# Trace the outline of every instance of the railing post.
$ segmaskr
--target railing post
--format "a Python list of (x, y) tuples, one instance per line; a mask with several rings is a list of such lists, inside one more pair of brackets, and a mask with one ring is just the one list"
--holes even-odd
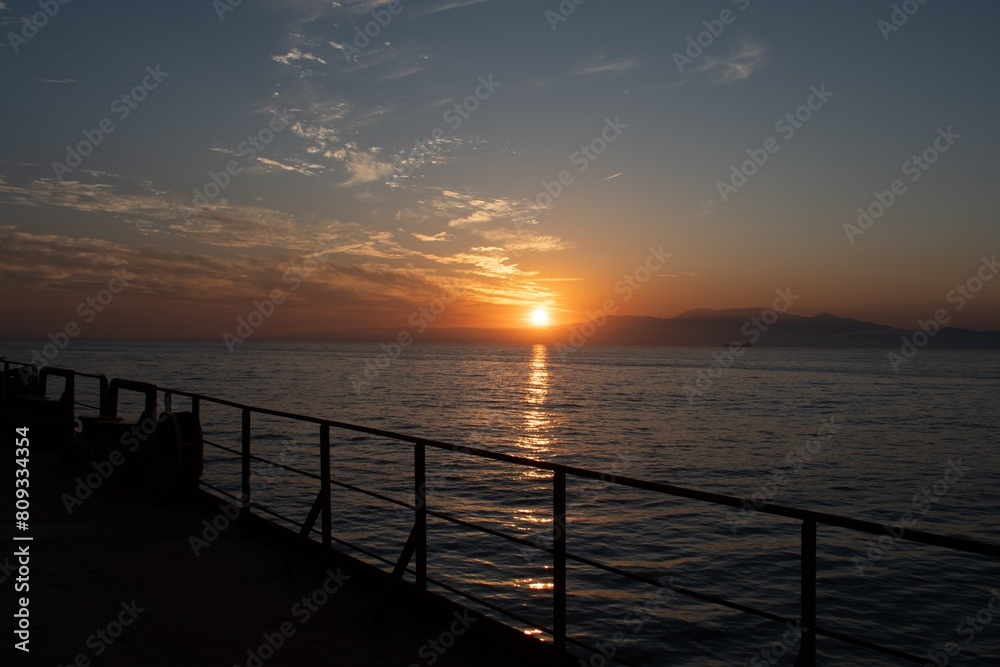
[(250, 513), (251, 489), (251, 411), (248, 409), (242, 409), (242, 449), (241, 453), (242, 471), (242, 491), (241, 496), (242, 510), (241, 514), (245, 516)]
[(566, 649), (566, 634), (567, 618), (566, 614), (567, 600), (566, 556), (566, 475), (564, 471), (555, 471), (553, 479), (553, 618), (554, 644), (558, 654), (559, 664), (563, 664), (563, 659)]
[(102, 374), (99, 380), (100, 384), (99, 393), (99, 415), (110, 415), (110, 410), (108, 405), (109, 399), (109, 382), (106, 375)]
[(194, 420), (198, 423), (200, 423), (200, 399), (197, 397), (191, 397), (191, 410)]
[(816, 663), (816, 558), (816, 523), (812, 521), (804, 521), (802, 525), (801, 556), (801, 644), (795, 667), (815, 667)]
[(332, 541), (331, 474), (330, 445), (330, 428), (328, 424), (322, 424), (320, 430), (320, 453), (321, 459), (320, 463), (322, 492), (322, 542), (324, 547), (328, 549), (332, 548)]
[(418, 590), (426, 591), (427, 585), (427, 566), (426, 511), (426, 474), (425, 445), (417, 442), (414, 446), (415, 520), (415, 531), (416, 541), (415, 548), (416, 570), (416, 585)]
[(164, 411), (168, 413), (172, 413), (172, 392), (168, 391), (164, 391)]

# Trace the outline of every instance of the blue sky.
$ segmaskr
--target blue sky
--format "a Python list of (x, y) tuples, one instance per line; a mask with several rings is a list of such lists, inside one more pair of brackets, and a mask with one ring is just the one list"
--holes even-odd
[[(992, 34), (1000, 12), (995, 3), (928, 1), (891, 32), (892, 2), (674, 2), (589, 0), (556, 23), (556, 0), (298, 1), (246, 1), (220, 15), (219, 2), (89, 3), (70, 0), (25, 42), (22, 16), (40, 11), (37, 2), (0, 2), (3, 148), (0, 159), (0, 289), (18, 315), (0, 328), (2, 335), (42, 335), (72, 316), (74, 306), (125, 265), (136, 278), (109, 316), (88, 332), (98, 336), (128, 320), (136, 336), (216, 335), (306, 261), (311, 268), (303, 286), (268, 327), (275, 337), (357, 326), (396, 326), (446, 288), (462, 295), (437, 324), (456, 326), (521, 326), (534, 307), (546, 305), (558, 322), (578, 321), (613, 293), (614, 283), (645, 260), (651, 245), (672, 253), (668, 266), (622, 307), (626, 314), (670, 316), (691, 308), (751, 307), (765, 303), (777, 287), (800, 292), (799, 314), (830, 312), (910, 327), (946, 304), (945, 295), (997, 252), (998, 42)], [(960, 326), (1000, 328), (1000, 281), (987, 284), (953, 321)], [(906, 189), (861, 235), (844, 229), (898, 178)], [(778, 147), (736, 191), (720, 192), (719, 183), (772, 137)], [(902, 169), (949, 128), (958, 137), (915, 182)], [(72, 172), (53, 168), (105, 118), (115, 125)], [(789, 137), (775, 126), (821, 88), (831, 93)], [(215, 197), (192, 201), (230, 161), (239, 168)], [(114, 101), (143, 83), (149, 84), (124, 119)], [(610, 126), (618, 128), (599, 155), (580, 153)], [(676, 60), (700, 34), (704, 46), (680, 72)], [(261, 134), (278, 112), (291, 116), (277, 132)], [(252, 162), (240, 146), (253, 135), (261, 146)], [(560, 177), (569, 176), (558, 197), (539, 196)], [(351, 44), (367, 25), (376, 37)]]

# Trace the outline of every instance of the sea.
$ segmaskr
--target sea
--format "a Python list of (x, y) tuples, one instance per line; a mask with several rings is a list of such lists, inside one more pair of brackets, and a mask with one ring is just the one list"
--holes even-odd
[[(601, 482), (568, 477), (567, 548), (570, 553), (678, 586), (792, 618), (799, 616), (799, 522), (616, 485), (619, 477), (635, 478), (984, 541), (1000, 543), (1000, 352), (923, 350), (894, 370), (884, 350), (750, 348), (731, 359), (723, 348), (416, 345), (399, 350), (377, 344), (244, 343), (231, 353), (222, 342), (71, 342), (50, 364), (239, 402), (603, 472)], [(907, 542), (896, 533), (877, 536), (818, 526), (817, 620), (823, 628), (920, 655), (928, 665), (1000, 665), (1000, 561)], [(429, 448), (427, 455), (427, 508), (530, 541), (528, 547), (431, 517), (428, 527), (428, 576), (546, 627), (552, 623), (552, 556), (532, 547), (552, 545), (552, 475), (544, 470)], [(597, 649), (597, 654), (578, 649), (580, 665), (628, 664), (650, 666), (793, 665), (800, 640), (797, 628), (640, 583), (571, 560), (568, 570), (568, 629), (572, 638)], [(406, 443), (333, 428), (332, 478), (404, 501), (413, 501), (413, 447)], [(333, 488), (333, 537), (395, 562), (413, 525), (413, 511), (340, 487)], [(254, 414), (253, 455), (318, 474), (318, 426)], [(255, 460), (251, 485), (253, 501), (296, 521), (303, 521), (319, 487), (315, 479)], [(820, 636), (818, 664), (887, 666), (913, 664)], [(240, 411), (202, 402), (201, 415), (206, 441), (239, 450)], [(233, 454), (206, 444), (205, 481), (239, 495), (240, 467)], [(29, 361), (40, 341), (0, 341), (0, 356)], [(78, 398), (96, 405), (96, 381), (78, 380)], [(142, 404), (123, 393), (122, 413), (137, 418)], [(525, 633), (543, 635), (536, 627), (506, 619)], [(349, 553), (387, 569), (369, 555), (341, 545)], [(187, 398), (173, 397), (173, 410), (188, 410)]]

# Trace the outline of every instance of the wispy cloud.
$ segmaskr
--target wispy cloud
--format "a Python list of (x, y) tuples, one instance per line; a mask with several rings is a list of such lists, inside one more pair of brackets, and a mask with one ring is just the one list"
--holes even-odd
[(479, 235), (493, 245), (500, 246), (510, 252), (551, 252), (565, 250), (573, 248), (574, 244), (552, 235), (542, 235), (522, 230), (521, 232), (505, 229), (479, 231)]
[(285, 65), (289, 65), (296, 61), (304, 60), (317, 62), (321, 64), (326, 64), (326, 61), (313, 53), (303, 52), (296, 48), (294, 48), (284, 54), (272, 56), (272, 60)]
[(433, 235), (429, 235), (418, 233), (412, 233), (413, 237), (425, 242), (442, 242), (454, 240), (454, 236), (445, 231)]
[(708, 75), (714, 83), (723, 84), (733, 83), (747, 79), (756, 71), (767, 63), (766, 50), (761, 44), (749, 38), (745, 38), (736, 50), (721, 58), (713, 57), (707, 57), (697, 71)]
[[(58, 84), (78, 83), (78, 80), (72, 79), (52, 79), (40, 78), (35, 80), (39, 82)], [(0, 10), (4, 9), (0, 6)]]
[(544, 209), (528, 200), (520, 200), (503, 197), (484, 198), (472, 193), (443, 190), (440, 197), (434, 203), (435, 209), (452, 215), (447, 224), (450, 228), (457, 229), (489, 223), (497, 220), (530, 223)]
[(638, 65), (638, 61), (632, 58), (613, 60), (608, 60), (602, 57), (591, 64), (575, 71), (575, 74), (579, 76), (590, 76), (602, 74), (610, 74), (623, 72), (632, 69)]
[(418, 15), (427, 15), (450, 10), (457, 9), (472, 5), (485, 3), (489, 0), (443, 0), (436, 3), (430, 3), (419, 11)]

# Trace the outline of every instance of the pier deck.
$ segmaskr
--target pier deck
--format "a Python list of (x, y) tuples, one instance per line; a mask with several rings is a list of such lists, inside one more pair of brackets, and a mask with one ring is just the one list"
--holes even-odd
[[(16, 664), (82, 665), (251, 665), (409, 666), (414, 665), (552, 665), (551, 647), (489, 619), (474, 619), (443, 600), (419, 600), (415, 594), (397, 589), (380, 623), (371, 620), (382, 600), (387, 577), (350, 558), (334, 554), (328, 563), (304, 552), (289, 575), (280, 574), (290, 550), (280, 537), (259, 532), (252, 524), (232, 525), (195, 557), (188, 536), (202, 534), (204, 520), (219, 515), (218, 503), (173, 508), (136, 498), (131, 490), (107, 482), (69, 516), (60, 496), (73, 493), (75, 474), (54, 467), (54, 456), (33, 448), (31, 464), (31, 592), (31, 656), (15, 651)], [(343, 585), (313, 612), (300, 601), (323, 587), (329, 572), (347, 575)], [(269, 659), (253, 660), (248, 649), (265, 658), (269, 651), (258, 652), (267, 632), (277, 644), (283, 622), (289, 636)], [(117, 633), (119, 616), (130, 624), (109, 645), (95, 632)], [(13, 544), (9, 528), (5, 527), (5, 544)], [(7, 461), (1, 467), (12, 473)]]

